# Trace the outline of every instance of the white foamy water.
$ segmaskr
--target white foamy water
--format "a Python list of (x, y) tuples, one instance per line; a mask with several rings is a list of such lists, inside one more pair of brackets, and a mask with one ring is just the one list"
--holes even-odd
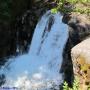
[[(4, 73), (6, 77), (6, 83), (2, 86), (13, 86), (18, 88), (18, 90), (52, 90), (52, 88), (56, 88), (54, 89), (59, 90), (59, 86), (63, 81), (62, 73), (59, 73), (61, 67), (62, 61), (62, 54), (64, 46), (68, 37), (67, 25), (66, 27), (66, 25), (62, 23), (62, 15), (61, 17), (60, 13), (55, 14), (51, 14), (50, 10), (49, 12), (48, 10), (42, 17), (38, 23), (35, 30), (32, 41), (29, 52), (28, 54), (17, 57), (13, 59), (10, 59), (6, 66), (2, 67), (1, 72), (2, 73)], [(51, 27), (49, 29), (49, 26), (51, 23)]]

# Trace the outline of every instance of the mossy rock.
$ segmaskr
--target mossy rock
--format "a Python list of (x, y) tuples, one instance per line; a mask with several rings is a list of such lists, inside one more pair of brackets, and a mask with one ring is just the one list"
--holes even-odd
[(87, 39), (81, 42), (81, 43), (77, 45), (73, 48), (72, 49), (71, 54), (73, 63), (74, 75), (74, 76), (79, 78), (80, 87), (82, 87), (81, 90), (89, 90), (87, 89), (90, 85), (90, 46), (89, 48), (90, 44), (90, 39)]

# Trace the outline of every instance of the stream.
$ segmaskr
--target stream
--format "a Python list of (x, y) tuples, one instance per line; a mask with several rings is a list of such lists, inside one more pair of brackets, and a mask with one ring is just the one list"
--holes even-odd
[(68, 26), (63, 23), (62, 22), (62, 16), (59, 12), (55, 14), (52, 14), (51, 11), (47, 11), (41, 18), (38, 22), (36, 26), (34, 34), (32, 40), (29, 50), (28, 54), (23, 54), (25, 55), (18, 56), (14, 58), (10, 58), (8, 62), (0, 69), (0, 76), (2, 73), (5, 77), (5, 83), (1, 86), (4, 87), (16, 87), (16, 89), (9, 89), (12, 90), (59, 90), (59, 86), (63, 81), (63, 73), (60, 73), (60, 69), (62, 64), (62, 55), (63, 49), (66, 43), (68, 36)]

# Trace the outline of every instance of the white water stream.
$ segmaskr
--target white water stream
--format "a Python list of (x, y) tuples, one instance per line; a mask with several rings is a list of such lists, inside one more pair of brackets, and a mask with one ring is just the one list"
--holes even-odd
[[(1, 72), (2, 73), (4, 73), (6, 77), (6, 82), (3, 86), (13, 87), (17, 87), (18, 89), (19, 90), (52, 90), (57, 89), (55, 90), (59, 90), (59, 86), (63, 81), (62, 73), (59, 73), (61, 67), (62, 61), (62, 54), (64, 46), (68, 37), (67, 25), (63, 24), (62, 21), (62, 17), (60, 14), (60, 13), (55, 14), (51, 14), (50, 10), (49, 12), (48, 10), (42, 17), (38, 23), (35, 30), (32, 41), (29, 52), (28, 54), (17, 57), (13, 59), (13, 58), (9, 60), (9, 62), (5, 65), (7, 66), (2, 67)], [(54, 89), (50, 89), (53, 88), (55, 88)]]

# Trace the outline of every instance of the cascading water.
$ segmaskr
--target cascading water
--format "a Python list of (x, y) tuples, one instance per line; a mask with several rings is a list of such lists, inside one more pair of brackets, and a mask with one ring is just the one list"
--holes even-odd
[(59, 14), (61, 13), (53, 14), (49, 11), (44, 14), (41, 19), (38, 23), (36, 27), (35, 31), (30, 48), (29, 53), (25, 55), (20, 56), (16, 58), (14, 59), (16, 60), (10, 59), (8, 63), (3, 67), (2, 68), (0, 73), (4, 74), (6, 77), (6, 83), (2, 86), (6, 86), (11, 87), (13, 86), (18, 88), (18, 90), (55, 90), (59, 90), (59, 86), (63, 81), (62, 73), (59, 73), (61, 67), (62, 61), (62, 54), (64, 46), (68, 37), (67, 25), (66, 27), (66, 25), (62, 23), (62, 16)]

